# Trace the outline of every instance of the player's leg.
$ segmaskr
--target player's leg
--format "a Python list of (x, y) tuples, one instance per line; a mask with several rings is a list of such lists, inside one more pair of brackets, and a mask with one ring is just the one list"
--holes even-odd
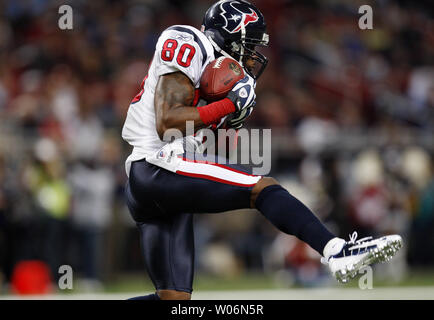
[(203, 213), (211, 213), (246, 208), (255, 207), (280, 230), (288, 234), (295, 235), (323, 255), (323, 250), (327, 243), (337, 237), (329, 232), (308, 208), (291, 195), (272, 178), (252, 175), (249, 168), (239, 166), (231, 164), (225, 159), (215, 158), (215, 162), (196, 154), (192, 155), (185, 154), (178, 164), (176, 174), (143, 161), (133, 163), (131, 169), (134, 174), (130, 178), (130, 184), (133, 193), (140, 194), (142, 199), (147, 194), (165, 214), (172, 215), (180, 212)]
[(331, 272), (339, 281), (346, 282), (357, 274), (358, 270), (373, 263), (388, 261), (399, 249), (402, 245), (402, 238), (398, 235), (391, 235), (375, 239), (371, 237), (361, 239), (356, 241), (357, 235), (355, 231), (348, 242), (343, 239), (336, 237), (328, 231), (309, 209), (282, 187), (279, 184), (275, 179), (266, 177), (260, 180), (252, 190), (251, 201), (251, 206), (256, 208), (272, 223), (281, 231), (296, 236), (300, 239), (308, 244), (323, 256), (322, 262), (329, 265)]
[(252, 189), (250, 204), (252, 208), (256, 208), (276, 227), (283, 232), (295, 236), (308, 244), (320, 254), (323, 255), (324, 249), (329, 241), (336, 238), (308, 208), (301, 202), (293, 196), (277, 182), (274, 178), (268, 177), (263, 177)]
[(189, 299), (192, 291), (194, 250), (192, 216), (182, 212), (203, 213), (220, 212), (229, 210), (249, 207), (251, 189), (260, 178), (234, 168), (228, 169), (211, 165), (207, 166), (204, 174), (202, 164), (197, 163), (199, 170), (192, 169), (190, 165), (196, 166), (195, 162), (188, 161), (187, 165), (183, 167), (184, 171), (174, 173), (151, 164), (144, 160), (134, 162), (131, 167), (130, 176), (126, 188), (126, 200), (131, 214), (139, 227), (141, 235), (141, 242), (147, 270), (157, 290), (157, 294), (134, 298), (134, 300), (177, 299)]
[[(137, 179), (130, 179), (131, 186), (137, 194), (145, 195), (150, 199), (166, 214), (171, 215), (180, 212), (203, 213), (221, 212), (225, 211), (251, 207), (252, 204), (272, 223), (281, 231), (296, 236), (308, 244), (326, 258), (333, 274), (338, 277), (340, 272), (345, 269), (351, 269), (350, 276), (355, 275), (354, 271), (367, 264), (388, 259), (394, 254), (401, 244), (401, 237), (392, 238), (388, 237), (360, 243), (362, 239), (356, 243), (354, 239), (348, 242), (330, 233), (311, 211), (272, 178), (255, 176), (230, 166), (193, 159), (183, 159), (175, 173), (171, 172), (148, 163), (144, 160), (133, 163), (132, 168)], [(346, 270), (341, 279), (345, 281), (348, 274)], [(348, 259), (349, 255), (354, 256), (354, 261)]]
[(204, 213), (215, 213), (245, 208), (255, 207), (281, 231), (296, 236), (310, 245), (322, 255), (325, 245), (332, 239), (336, 237), (325, 228), (312, 212), (283, 188), (272, 178), (252, 175), (249, 168), (231, 164), (225, 159), (216, 158), (213, 162), (196, 154), (192, 155), (185, 154), (179, 162), (176, 173), (157, 167), (145, 161), (138, 161), (133, 163), (131, 168), (130, 183), (133, 194), (141, 195), (136, 197), (142, 200), (146, 197), (153, 200), (162, 213), (173, 215), (179, 212)]
[(149, 163), (145, 160), (132, 162), (129, 184), (133, 195), (142, 203), (154, 203), (161, 215), (174, 215), (185, 212), (194, 213), (215, 213), (244, 208), (250, 208), (250, 200), (251, 190), (261, 177), (252, 175), (235, 166), (229, 166), (218, 163), (205, 163), (199, 160), (185, 159), (175, 173)]
[(192, 218), (192, 214), (180, 214), (164, 219), (159, 219), (145, 223), (138, 223), (141, 236), (141, 245), (144, 257), (145, 265), (149, 275), (153, 282), (158, 294), (159, 298), (163, 300), (189, 300), (191, 296), (194, 270), (194, 239)]
[(192, 218), (192, 214), (179, 214), (171, 216), (164, 215), (154, 203), (148, 201), (145, 206), (141, 205), (136, 199), (131, 192), (129, 184), (127, 184), (126, 191), (126, 201), (129, 209), (138, 226), (141, 240), (141, 247), (144, 259), (145, 266), (150, 277), (157, 291), (156, 293), (145, 296), (136, 297), (129, 300), (189, 300), (191, 297), (194, 267), (194, 238)]

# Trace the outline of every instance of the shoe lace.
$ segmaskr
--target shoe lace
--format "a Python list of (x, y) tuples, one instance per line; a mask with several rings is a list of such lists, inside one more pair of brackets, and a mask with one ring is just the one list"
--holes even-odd
[[(356, 249), (356, 246), (374, 238), (371, 236), (365, 237), (358, 240), (357, 241), (358, 234), (355, 230), (352, 234), (349, 234), (349, 241), (347, 241), (347, 245), (348, 244), (354, 245), (347, 250), (352, 250)], [(329, 264), (328, 263), (327, 259), (323, 257), (321, 259), (321, 263), (325, 265)]]
[(351, 240), (346, 243), (351, 244), (360, 244), (367, 241), (372, 239), (373, 237), (371, 236), (362, 238), (358, 240), (357, 241), (358, 234), (355, 230), (352, 234), (349, 234), (349, 239)]

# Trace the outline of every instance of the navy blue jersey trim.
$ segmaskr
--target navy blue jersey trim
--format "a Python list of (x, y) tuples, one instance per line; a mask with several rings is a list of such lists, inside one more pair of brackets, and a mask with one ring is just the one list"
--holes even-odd
[(203, 58), (202, 65), (203, 66), (207, 60), (208, 57), (207, 52), (202, 42), (195, 32), (185, 27), (174, 26), (167, 29), (170, 30), (174, 30), (191, 34), (194, 38), (195, 42), (196, 42), (199, 44), (200, 50), (201, 48)]

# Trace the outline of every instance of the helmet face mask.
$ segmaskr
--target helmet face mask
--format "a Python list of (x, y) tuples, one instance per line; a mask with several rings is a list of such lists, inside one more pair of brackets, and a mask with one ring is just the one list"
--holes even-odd
[(242, 47), (237, 51), (233, 51), (232, 57), (240, 62), (243, 66), (246, 72), (255, 79), (258, 79), (265, 69), (266, 65), (267, 67), (268, 59), (262, 54), (256, 50), (257, 44), (249, 42), (241, 42), (239, 45)]
[(234, 58), (242, 65), (247, 73), (257, 80), (266, 67), (268, 60), (265, 56), (256, 50), (257, 46), (263, 47), (268, 46), (269, 37), (266, 33), (266, 25), (262, 14), (255, 6), (244, 0), (221, 0), (209, 8), (205, 15), (203, 23), (202, 30), (210, 41), (214, 47), (215, 51), (222, 55)]

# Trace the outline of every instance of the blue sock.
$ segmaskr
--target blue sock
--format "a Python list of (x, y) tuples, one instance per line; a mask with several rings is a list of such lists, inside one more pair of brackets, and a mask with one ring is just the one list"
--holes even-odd
[(127, 299), (129, 300), (160, 300), (159, 296), (155, 293), (154, 294), (150, 294), (145, 296), (140, 296)]
[(293, 235), (305, 242), (322, 255), (323, 255), (323, 250), (328, 241), (336, 236), (331, 233), (325, 227), (306, 206), (290, 194), (289, 192), (279, 185), (272, 185), (263, 189), (258, 196), (256, 200), (256, 208), (276, 227), (281, 231), (287, 234)]

